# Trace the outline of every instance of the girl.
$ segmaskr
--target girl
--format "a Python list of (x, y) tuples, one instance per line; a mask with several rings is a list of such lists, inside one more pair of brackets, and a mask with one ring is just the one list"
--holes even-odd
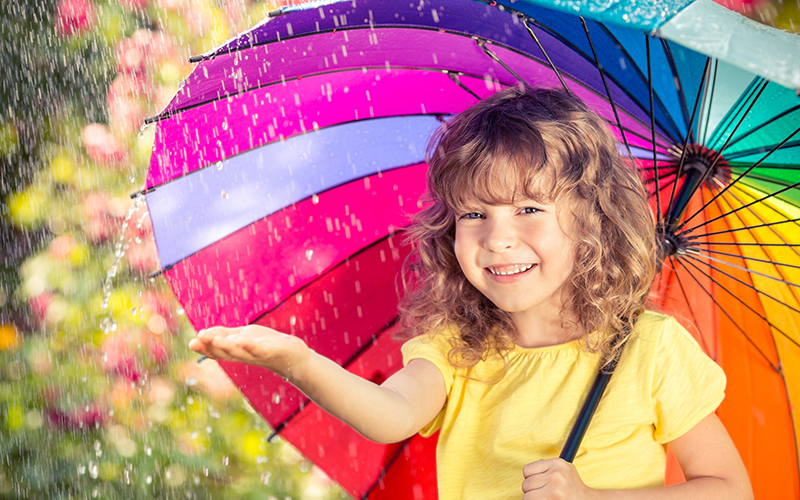
[[(674, 319), (643, 310), (658, 265), (654, 223), (637, 173), (621, 163), (616, 142), (600, 118), (575, 97), (556, 90), (510, 88), (453, 117), (430, 142), (428, 184), (430, 200), (410, 231), (416, 254), (411, 270), (416, 282), (404, 300), (402, 315), (413, 337), (403, 345), (404, 367), (380, 386), (353, 375), (310, 350), (300, 339), (258, 326), (206, 329), (190, 342), (190, 348), (209, 357), (261, 365), (288, 379), (319, 405), (372, 440), (385, 443), (403, 440), (419, 432), (426, 436), (440, 430), (437, 454), (439, 499), (662, 498), (751, 498), (747, 473), (727, 433), (714, 412), (724, 396), (724, 375)], [(557, 458), (598, 369), (616, 356), (620, 360), (573, 465)], [(666, 444), (671, 446), (688, 482), (663, 489)]]

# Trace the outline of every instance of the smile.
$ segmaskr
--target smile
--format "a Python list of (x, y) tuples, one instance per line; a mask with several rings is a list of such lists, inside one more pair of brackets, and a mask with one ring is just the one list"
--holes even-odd
[(517, 274), (525, 272), (531, 269), (535, 264), (529, 264), (525, 265), (514, 265), (510, 266), (490, 267), (487, 268), (492, 274), (500, 276), (504, 276)]

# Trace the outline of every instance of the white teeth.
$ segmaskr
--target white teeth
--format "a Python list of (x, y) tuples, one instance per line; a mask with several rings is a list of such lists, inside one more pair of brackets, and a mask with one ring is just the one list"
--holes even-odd
[(511, 270), (499, 271), (493, 268), (489, 267), (489, 271), (493, 274), (503, 276), (516, 274), (524, 272), (532, 268), (534, 264), (530, 264), (522, 267), (522, 265), (514, 266)]

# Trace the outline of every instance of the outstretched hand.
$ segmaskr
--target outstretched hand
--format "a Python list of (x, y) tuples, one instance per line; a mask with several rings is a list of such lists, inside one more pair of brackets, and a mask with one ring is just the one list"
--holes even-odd
[(291, 376), (292, 372), (301, 368), (310, 359), (311, 351), (302, 339), (284, 334), (268, 328), (256, 325), (250, 325), (242, 327), (233, 328), (219, 327), (214, 327), (199, 331), (197, 337), (189, 342), (189, 348), (209, 358), (242, 362), (267, 368), (285, 378)]
[(574, 499), (592, 499), (594, 491), (585, 485), (581, 479), (574, 465), (559, 458), (535, 461), (523, 467), (524, 480), (522, 484), (523, 500), (551, 500)]

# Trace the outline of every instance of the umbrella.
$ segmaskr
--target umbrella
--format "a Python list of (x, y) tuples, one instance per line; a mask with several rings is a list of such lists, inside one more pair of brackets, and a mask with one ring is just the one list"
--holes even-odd
[[(215, 50), (192, 59), (198, 65), (163, 112), (148, 121), (157, 122), (155, 147), (144, 191), (153, 224), (163, 274), (196, 329), (217, 325), (263, 324), (302, 337), (314, 349), (364, 377), (380, 382), (400, 367), (399, 344), (391, 339), (397, 328), (397, 275), (409, 250), (401, 235), (424, 193), (424, 149), (431, 132), (447, 117), (510, 85), (558, 86), (581, 97), (606, 120), (620, 141), (620, 151), (639, 169), (651, 193), (665, 264), (652, 293), (657, 305), (678, 318), (728, 374), (728, 392), (719, 412), (747, 465), (758, 498), (799, 498), (797, 433), (800, 415), (792, 406), (800, 399), (800, 329), (798, 227), (800, 219), (800, 97), (800, 43), (795, 36), (761, 27), (706, 0), (647, 2), (422, 0), (418, 2), (360, 0), (335, 3), (322, 2), (276, 10), (266, 21)], [(357, 498), (435, 498), (435, 439), (415, 438), (390, 446), (368, 442), (305, 399), (302, 394), (264, 369), (225, 362), (223, 368), (272, 427)], [(673, 464), (667, 479), (676, 482), (680, 473)]]

